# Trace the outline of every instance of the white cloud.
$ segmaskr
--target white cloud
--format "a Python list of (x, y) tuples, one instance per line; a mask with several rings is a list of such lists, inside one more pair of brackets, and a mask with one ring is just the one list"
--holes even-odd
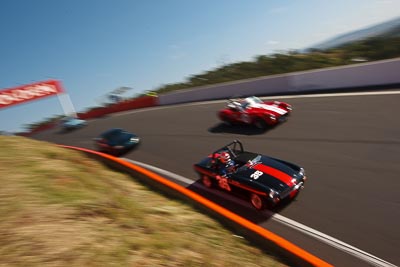
[(276, 45), (280, 43), (279, 41), (271, 40), (270, 39), (267, 43), (267, 45), (272, 46)]

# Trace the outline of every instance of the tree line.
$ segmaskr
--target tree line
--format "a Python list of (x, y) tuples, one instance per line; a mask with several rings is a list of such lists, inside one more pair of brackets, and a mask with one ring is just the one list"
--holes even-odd
[(310, 49), (304, 52), (294, 51), (296, 50), (266, 55), (261, 55), (256, 57), (253, 61), (232, 63), (200, 74), (191, 76), (183, 82), (163, 85), (153, 91), (159, 94), (177, 90), (200, 86), (204, 86), (226, 82), (263, 76), (316, 69), (330, 67), (346, 65), (369, 61), (373, 61), (400, 57), (400, 27), (399, 27), (397, 36), (383, 36), (370, 38), (329, 49), (324, 50)]

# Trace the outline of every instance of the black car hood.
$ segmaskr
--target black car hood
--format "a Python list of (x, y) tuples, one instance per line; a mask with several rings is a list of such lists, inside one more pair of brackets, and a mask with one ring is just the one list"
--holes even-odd
[(264, 165), (269, 166), (287, 174), (291, 176), (293, 176), (297, 175), (300, 169), (300, 167), (292, 163), (286, 162), (281, 160), (266, 156), (261, 156), (261, 160), (260, 162)]
[(281, 192), (285, 190), (294, 185), (293, 178), (298, 179), (298, 172), (297, 166), (289, 163), (265, 156), (259, 156), (257, 161), (248, 163), (238, 169), (234, 176), (243, 182), (247, 183), (253, 187), (256, 187), (260, 189), (266, 190), (266, 187), (270, 188), (276, 191)]

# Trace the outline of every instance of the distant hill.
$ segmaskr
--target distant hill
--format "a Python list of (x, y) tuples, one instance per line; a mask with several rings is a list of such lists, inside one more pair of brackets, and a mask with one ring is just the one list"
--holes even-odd
[(386, 22), (382, 23), (369, 27), (344, 34), (333, 38), (315, 45), (311, 47), (313, 49), (324, 50), (336, 47), (352, 42), (372, 37), (383, 36), (389, 36), (387, 35), (396, 36), (400, 36), (400, 17), (390, 20)]

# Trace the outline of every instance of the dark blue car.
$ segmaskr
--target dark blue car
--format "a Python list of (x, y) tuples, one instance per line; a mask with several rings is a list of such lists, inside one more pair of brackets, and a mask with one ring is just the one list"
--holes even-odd
[(101, 135), (94, 139), (96, 145), (99, 151), (109, 153), (115, 155), (119, 155), (133, 148), (139, 144), (140, 140), (138, 136), (134, 134), (118, 128), (113, 128), (101, 134)]

